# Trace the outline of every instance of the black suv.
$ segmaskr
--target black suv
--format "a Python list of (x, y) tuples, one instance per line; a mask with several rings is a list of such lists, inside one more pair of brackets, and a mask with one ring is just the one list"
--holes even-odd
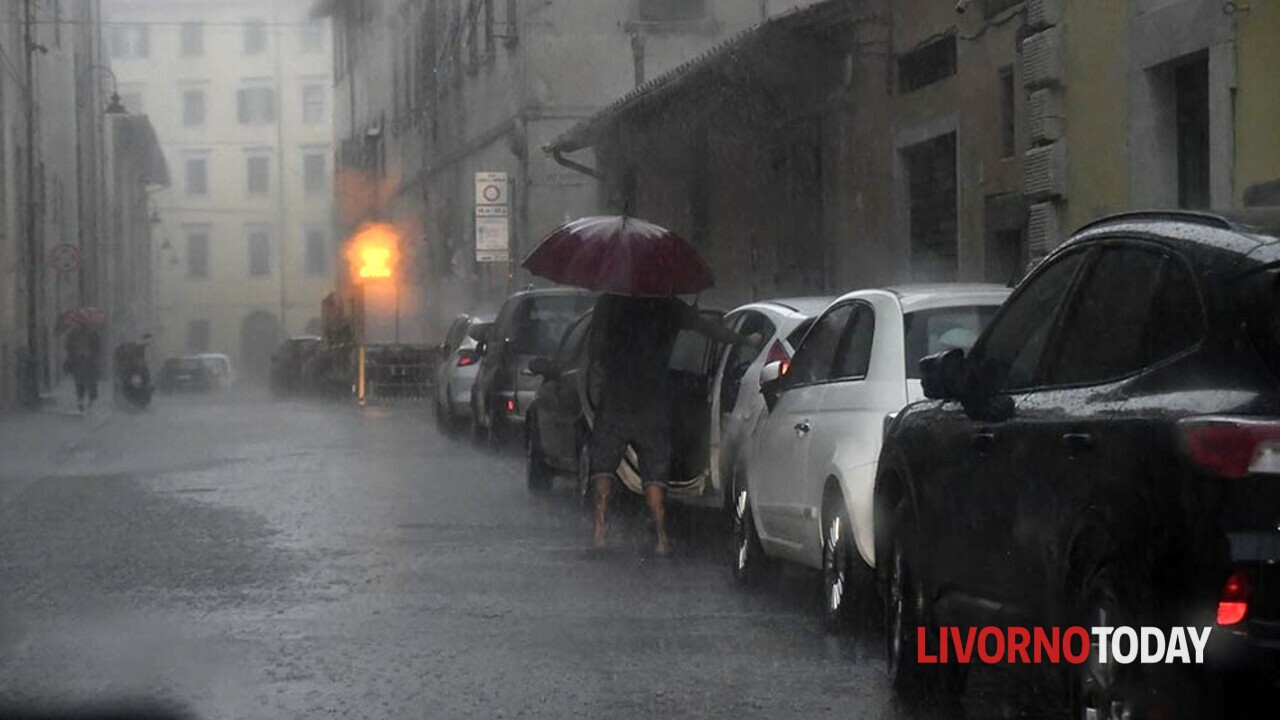
[(1129, 213), (1100, 220), (1080, 230), (1023, 280), (967, 356), (956, 349), (921, 361), (925, 399), (903, 411), (888, 427), (876, 481), (877, 558), (885, 595), (889, 671), (897, 690), (911, 695), (923, 684), (958, 692), (964, 679), (963, 665), (917, 663), (918, 627), (932, 646), (940, 626), (1211, 626), (1207, 667), (1099, 664), (1064, 665), (1076, 718), (1147, 717), (1150, 713), (1215, 715), (1222, 699), (1207, 689), (1254, 678), (1276, 683), (1280, 640), (1280, 402), (1280, 209), (1257, 209), (1224, 214), (1169, 212)]
[(583, 290), (567, 288), (518, 291), (506, 299), (492, 324), (473, 334), (480, 359), (476, 378), (471, 391), (472, 427), (477, 439), (503, 441), (523, 425), (524, 415), (542, 379), (526, 372), (529, 359), (552, 354), (572, 321), (594, 305), (595, 295)]

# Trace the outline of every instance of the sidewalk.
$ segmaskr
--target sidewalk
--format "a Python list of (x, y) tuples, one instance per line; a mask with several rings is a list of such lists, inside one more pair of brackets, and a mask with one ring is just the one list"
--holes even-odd
[[(62, 382), (48, 395), (44, 407), (36, 411), (17, 410), (0, 414), (0, 481), (37, 477), (71, 456), (80, 444), (108, 422), (112, 416), (109, 394), (111, 388), (107, 387), (90, 413), (81, 413), (76, 406), (73, 383)], [(0, 505), (7, 489), (0, 488)]]

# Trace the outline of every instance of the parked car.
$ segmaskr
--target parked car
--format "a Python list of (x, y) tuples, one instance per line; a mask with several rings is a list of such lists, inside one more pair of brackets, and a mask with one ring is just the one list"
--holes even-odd
[(286, 339), (271, 358), (269, 381), (270, 389), (273, 396), (280, 397), (299, 395), (303, 388), (303, 376), (302, 369), (307, 359), (318, 348), (321, 338), (314, 336), (300, 336)]
[(219, 353), (202, 353), (195, 356), (207, 366), (213, 377), (213, 385), (219, 389), (228, 389), (234, 385), (235, 379), (235, 372), (227, 355)]
[(523, 426), (526, 411), (542, 379), (522, 372), (533, 357), (553, 354), (566, 329), (579, 315), (594, 304), (595, 295), (583, 290), (566, 288), (520, 291), (508, 297), (500, 309), (492, 325), (471, 331), (480, 360), (470, 398), (473, 434), (478, 438), (504, 441)]
[(871, 569), (875, 565), (872, 502), (876, 463), (886, 418), (921, 396), (917, 363), (925, 354), (945, 348), (969, 348), (1010, 291), (998, 285), (939, 284), (860, 290), (842, 296), (823, 311), (805, 335), (785, 372), (781, 361), (770, 362), (760, 373), (762, 394), (769, 407), (753, 437), (741, 471), (734, 478), (734, 514), (731, 526), (734, 576), (745, 584), (754, 579), (772, 557), (822, 570), (824, 624), (832, 631), (851, 627), (859, 593), (868, 597), (874, 587)]
[(216, 388), (216, 379), (210, 366), (198, 356), (170, 357), (162, 364), (159, 374), (157, 386), (162, 392), (170, 393), (179, 392), (205, 392)]
[[(927, 684), (959, 692), (965, 676), (956, 664), (925, 665), (917, 662), (917, 629), (953, 625), (1211, 627), (1209, 659), (1233, 683), (1253, 678), (1274, 685), (1280, 654), (1280, 363), (1280, 214), (1279, 210), (1216, 214), (1177, 212), (1131, 213), (1103, 219), (1081, 229), (1027, 276), (968, 353), (953, 349), (922, 362), (923, 393), (930, 399), (904, 410), (887, 430), (875, 485), (876, 554), (886, 590), (888, 665), (895, 689), (909, 695)], [(1182, 692), (1211, 680), (1200, 666), (1098, 664), (1096, 652), (1083, 666), (1067, 666), (1073, 717), (1150, 717), (1158, 711), (1207, 718)]]
[(461, 422), (470, 420), (471, 406), (470, 402), (471, 390), (476, 378), (480, 358), (476, 350), (478, 342), (470, 335), (473, 330), (483, 334), (483, 329), (492, 324), (492, 315), (458, 315), (450, 327), (440, 347), (441, 361), (436, 372), (434, 406), (438, 427), (446, 432), (453, 432)]
[[(589, 369), (587, 346), (593, 312), (587, 311), (570, 325), (553, 355), (536, 357), (527, 364), (526, 373), (544, 379), (530, 407), (524, 431), (529, 489), (539, 491), (549, 489), (557, 472), (575, 475), (579, 497), (586, 495), (589, 466), (588, 443), (600, 392)], [(683, 331), (676, 336), (670, 366), (674, 394), (672, 426), (672, 475), (669, 486), (671, 499), (692, 499), (703, 496), (707, 485), (710, 405), (707, 398), (720, 353), (717, 345), (693, 331)], [(641, 484), (633, 453), (629, 452), (619, 465), (619, 478), (632, 490), (640, 492)], [(720, 319), (722, 312), (702, 309), (703, 314)]]

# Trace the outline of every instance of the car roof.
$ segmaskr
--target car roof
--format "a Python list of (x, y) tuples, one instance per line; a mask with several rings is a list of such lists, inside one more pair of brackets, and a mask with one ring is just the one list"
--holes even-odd
[(765, 305), (778, 307), (808, 317), (816, 316), (837, 298), (834, 296), (806, 296), (802, 297), (778, 298), (760, 300), (749, 304), (742, 307), (759, 306)]
[(1002, 285), (987, 283), (915, 283), (887, 287), (883, 290), (895, 295), (904, 312), (912, 312), (924, 309), (971, 304), (984, 305), (999, 305), (1008, 297), (1013, 289)]
[(1200, 263), (1230, 271), (1252, 263), (1280, 261), (1280, 207), (1254, 207), (1242, 209), (1217, 211), (1154, 210), (1126, 212), (1103, 217), (1082, 227), (1055, 253), (1102, 237), (1130, 233), (1138, 237), (1153, 236)]
[(508, 298), (508, 301), (525, 298), (525, 297), (570, 296), (580, 295), (587, 296), (591, 296), (595, 294), (591, 291), (579, 288), (567, 287), (557, 287), (553, 288), (542, 288), (521, 290), (511, 294)]

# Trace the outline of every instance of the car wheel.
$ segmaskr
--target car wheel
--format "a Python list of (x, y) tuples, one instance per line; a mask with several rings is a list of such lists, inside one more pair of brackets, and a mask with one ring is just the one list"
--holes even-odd
[(748, 490), (744, 484), (735, 487), (732, 508), (732, 520), (730, 534), (731, 563), (734, 580), (740, 586), (751, 586), (759, 584), (764, 578), (770, 562), (764, 552), (753, 518)]
[(552, 486), (554, 475), (553, 469), (547, 464), (543, 455), (537, 435), (536, 424), (531, 421), (526, 436), (527, 485), (530, 491), (536, 493), (544, 493), (550, 490)]
[[(918, 661), (918, 628), (926, 628), (925, 637), (936, 641), (937, 635), (924, 589), (916, 573), (914, 563), (914, 522), (902, 506), (895, 512), (888, 557), (885, 618), (887, 670), (895, 692), (904, 699), (917, 700), (924, 691), (934, 690), (939, 692), (943, 701), (963, 693), (967, 666), (957, 663), (922, 666)], [(927, 648), (935, 653), (937, 648)]]
[(830, 634), (846, 634), (854, 629), (865, 596), (869, 587), (869, 581), (862, 569), (865, 565), (854, 547), (851, 524), (841, 498), (837, 497), (835, 501), (840, 507), (828, 511), (824, 537), (822, 560), (822, 616), (824, 629)]
[[(1142, 696), (1140, 688), (1149, 684), (1136, 677), (1138, 673), (1137, 666), (1113, 662), (1099, 663), (1099, 651), (1095, 644), (1084, 663), (1074, 667), (1071, 689), (1072, 717), (1078, 720), (1127, 720), (1131, 718), (1146, 717), (1146, 711), (1140, 707)], [(1105, 569), (1095, 574), (1081, 589), (1076, 607), (1076, 615), (1082, 627), (1137, 625), (1134, 615), (1110, 569)]]

